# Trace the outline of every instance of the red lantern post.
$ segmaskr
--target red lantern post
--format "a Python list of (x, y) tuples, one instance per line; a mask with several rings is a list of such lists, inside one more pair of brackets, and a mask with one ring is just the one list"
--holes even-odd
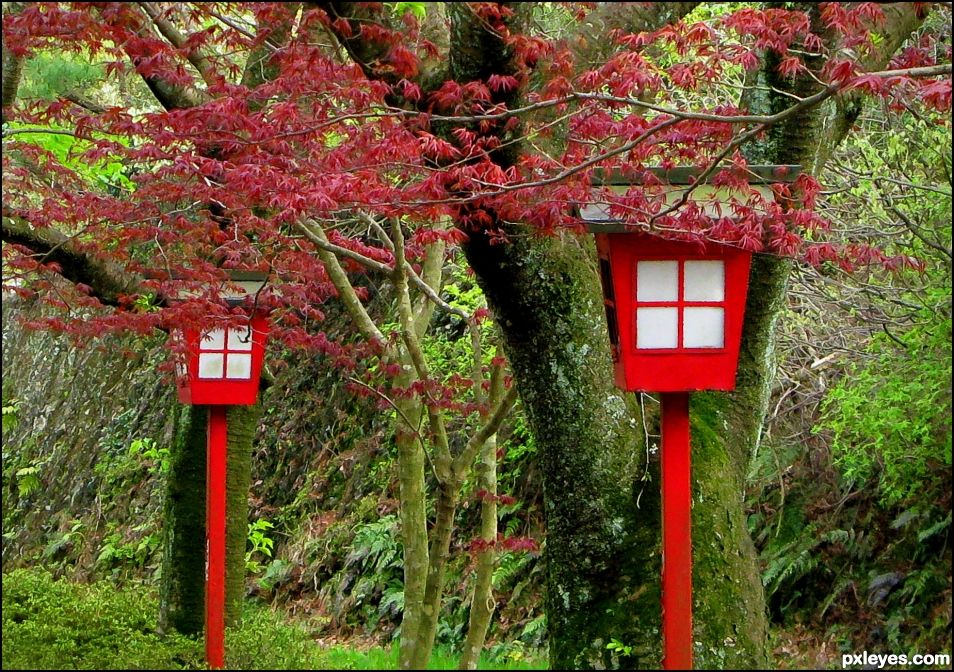
[[(185, 342), (185, 359), (180, 364), (177, 382), (180, 403), (209, 406), (206, 475), (206, 567), (205, 628), (206, 660), (211, 668), (224, 668), (224, 637), (226, 533), (227, 408), (232, 405), (251, 405), (256, 403), (268, 329), (268, 320), (261, 312), (254, 312), (245, 326), (227, 328), (193, 327), (183, 329), (179, 336)], [(264, 274), (232, 272), (232, 280), (239, 283), (240, 291), (224, 292), (229, 303), (235, 305), (241, 303), (249, 292), (248, 284), (259, 288), (265, 281)]]
[[(596, 237), (605, 307), (612, 348), (616, 386), (628, 391), (661, 392), (662, 584), (663, 668), (668, 669), (691, 669), (693, 664), (692, 599), (691, 493), (689, 393), (698, 390), (733, 390), (735, 381), (752, 253), (725, 245), (668, 240), (632, 230), (609, 217), (606, 205), (596, 202), (580, 208), (580, 214)], [(670, 201), (680, 197), (699, 173), (690, 169), (652, 170), (663, 186), (645, 187)], [(766, 200), (773, 199), (768, 183), (795, 179), (799, 166), (750, 166), (754, 179), (750, 181)], [(701, 197), (726, 201), (737, 195), (713, 193), (714, 186), (704, 185), (695, 188)], [(629, 180), (609, 180), (608, 184), (629, 187)]]

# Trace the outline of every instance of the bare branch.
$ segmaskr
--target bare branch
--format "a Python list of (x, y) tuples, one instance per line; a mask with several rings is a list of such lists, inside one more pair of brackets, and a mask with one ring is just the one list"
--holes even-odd
[[(147, 13), (160, 33), (164, 37), (175, 47), (180, 50), (185, 49), (188, 37), (182, 34), (178, 29), (167, 17), (168, 11), (164, 12), (152, 2), (138, 2), (137, 4)], [(194, 66), (208, 86), (212, 86), (220, 79), (208, 57), (195, 47), (190, 47), (186, 53), (187, 60)]]
[(335, 253), (324, 247), (330, 244), (322, 227), (316, 221), (307, 222), (300, 220), (295, 223), (318, 248), (318, 255), (346, 308), (362, 334), (366, 339), (377, 344), (383, 348), (387, 346), (387, 340), (375, 324), (357, 295)]

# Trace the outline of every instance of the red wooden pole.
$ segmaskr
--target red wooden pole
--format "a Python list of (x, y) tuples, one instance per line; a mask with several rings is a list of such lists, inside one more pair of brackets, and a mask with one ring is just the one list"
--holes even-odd
[(661, 394), (662, 427), (661, 469), (663, 554), (662, 559), (662, 621), (664, 650), (663, 669), (692, 669), (693, 650), (692, 625), (692, 568), (689, 401), (688, 392)]
[(205, 641), (206, 647), (206, 658), (210, 668), (224, 668), (225, 557), (226, 551), (226, 487), (227, 435), (226, 406), (209, 406), (207, 457), (207, 515), (206, 526), (207, 544), (205, 617), (206, 621)]

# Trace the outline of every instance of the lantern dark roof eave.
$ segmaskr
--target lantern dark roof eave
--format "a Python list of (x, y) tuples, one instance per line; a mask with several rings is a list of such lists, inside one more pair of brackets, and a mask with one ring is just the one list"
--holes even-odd
[[(658, 167), (649, 167), (631, 176), (614, 169), (607, 177), (606, 172), (599, 169), (594, 170), (592, 181), (594, 186), (627, 185), (641, 184), (643, 181), (642, 174), (650, 173), (664, 185), (691, 185), (696, 183), (698, 176), (705, 170), (692, 166), (682, 166), (669, 169)], [(763, 165), (750, 165), (745, 168), (749, 184), (754, 185), (787, 182), (794, 182), (801, 173), (803, 166), (795, 164), (786, 164), (780, 165), (767, 164)], [(703, 183), (711, 183), (721, 170), (716, 170), (707, 175)]]
[[(604, 170), (596, 169), (592, 177), (592, 186), (625, 186), (642, 184), (644, 173), (651, 173), (659, 182), (659, 186), (690, 186), (696, 183), (698, 176), (705, 170), (691, 166), (684, 166), (669, 169), (658, 167), (649, 167), (635, 175), (627, 175), (618, 171), (613, 171), (607, 176)], [(786, 164), (781, 165), (766, 164), (746, 166), (748, 184), (757, 186), (778, 183), (790, 183), (795, 181), (802, 171), (802, 165)], [(652, 235), (652, 231), (642, 225), (626, 223), (617, 219), (607, 218), (584, 218), (586, 230), (591, 233), (644, 233)], [(701, 184), (710, 184), (719, 171), (708, 174)], [(582, 208), (577, 207), (577, 213), (581, 215)]]

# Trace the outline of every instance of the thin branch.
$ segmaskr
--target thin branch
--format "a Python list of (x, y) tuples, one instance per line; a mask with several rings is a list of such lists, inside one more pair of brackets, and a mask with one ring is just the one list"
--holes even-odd
[[(401, 336), (418, 377), (422, 381), (427, 381), (430, 377), (426, 360), (414, 327), (414, 320), (408, 287), (407, 262), (405, 258), (404, 238), (400, 221), (396, 219), (392, 221), (392, 232), (391, 236), (395, 249), (395, 264), (392, 276), (397, 296), (398, 314), (401, 325)], [(438, 476), (440, 481), (445, 482), (450, 474), (445, 472), (452, 464), (448, 437), (444, 420), (433, 399), (427, 394), (425, 405), (437, 455), (435, 461), (435, 466), (440, 469)]]
[[(170, 20), (164, 16), (162, 11), (153, 2), (136, 2), (140, 7), (147, 13), (158, 30), (173, 46), (180, 50), (185, 49), (189, 38), (182, 34)], [(219, 78), (208, 58), (197, 47), (189, 47), (185, 55), (187, 59), (197, 70), (206, 84), (211, 87), (217, 83)]]
[[(326, 236), (319, 238), (307, 223), (300, 221), (295, 224), (315, 246), (332, 254), (352, 260), (374, 271), (390, 275), (394, 272), (394, 267), (369, 258), (354, 251), (331, 243)], [(468, 321), (471, 316), (464, 311), (449, 304), (440, 297), (437, 292), (419, 277), (412, 268), (408, 267), (409, 280), (435, 304), (446, 312), (459, 316)], [(315, 227), (321, 227), (313, 220), (309, 220)]]
[(454, 460), (454, 468), (455, 474), (460, 480), (463, 476), (463, 472), (472, 464), (477, 452), (491, 436), (497, 433), (503, 421), (507, 417), (518, 397), (517, 389), (514, 384), (507, 392), (497, 405), (487, 422), (476, 432), (470, 438), (465, 448)]
[(318, 248), (318, 255), (324, 266), (329, 277), (359, 330), (366, 339), (377, 344), (383, 348), (387, 346), (387, 340), (375, 324), (357, 295), (354, 288), (341, 265), (336, 254), (325, 247), (330, 244), (322, 227), (314, 221), (307, 223), (299, 219), (296, 224)]

